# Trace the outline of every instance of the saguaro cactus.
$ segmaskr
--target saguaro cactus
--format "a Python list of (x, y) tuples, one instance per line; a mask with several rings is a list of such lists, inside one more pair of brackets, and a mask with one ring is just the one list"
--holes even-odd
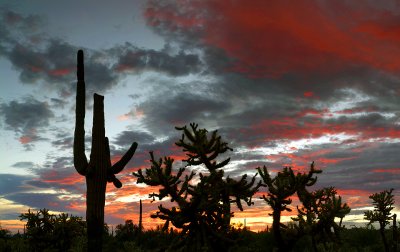
[(121, 172), (132, 157), (137, 147), (137, 142), (133, 143), (130, 148), (120, 160), (113, 165), (111, 165), (109, 145), (108, 139), (105, 135), (104, 120), (104, 105), (103, 103), (104, 97), (95, 93), (94, 98), (93, 124), (92, 133), (92, 147), (90, 156), (90, 160), (88, 163), (85, 153), (84, 140), (85, 132), (84, 128), (85, 108), (85, 87), (84, 74), (83, 51), (79, 50), (77, 56), (77, 83), (76, 106), (76, 118), (74, 138), (74, 164), (75, 168), (79, 174), (86, 177), (87, 192), (86, 196), (86, 216), (88, 244), (88, 251), (101, 251), (102, 247), (102, 237), (104, 222), (104, 211), (106, 186), (107, 182), (112, 182), (118, 189), (123, 185), (114, 175)]
[(139, 219), (139, 232), (141, 233), (143, 228), (142, 223), (142, 200), (140, 200), (140, 204)]

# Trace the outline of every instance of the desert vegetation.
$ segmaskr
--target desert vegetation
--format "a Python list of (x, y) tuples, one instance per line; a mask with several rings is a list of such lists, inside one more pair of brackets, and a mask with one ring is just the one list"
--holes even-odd
[[(290, 167), (285, 167), (273, 177), (266, 167), (257, 168), (258, 173), (250, 178), (245, 174), (237, 178), (226, 177), (223, 169), (231, 160), (225, 155), (221, 162), (218, 157), (232, 149), (222, 140), (217, 131), (209, 132), (205, 129), (200, 129), (196, 123), (189, 126), (176, 129), (184, 134), (176, 143), (187, 157), (182, 163), (182, 167), (177, 169), (171, 157), (156, 158), (150, 151), (150, 167), (133, 173), (139, 183), (144, 183), (158, 191), (149, 195), (154, 201), (169, 198), (175, 206), (165, 207), (160, 203), (157, 213), (152, 213), (150, 217), (165, 220), (165, 225), (149, 230), (143, 230), (141, 203), (138, 225), (132, 220), (128, 220), (111, 230), (103, 221), (98, 247), (104, 251), (335, 251), (398, 251), (399, 234), (397, 230), (396, 216), (392, 212), (394, 203), (393, 190), (386, 190), (371, 195), (373, 210), (365, 211), (365, 219), (370, 222), (364, 227), (345, 228), (341, 221), (351, 210), (337, 193), (336, 188), (330, 187), (311, 191), (310, 186), (317, 184), (317, 175), (321, 173), (312, 162), (309, 171), (304, 173), (296, 172)], [(0, 229), (0, 251), (91, 251), (88, 234), (89, 222), (83, 218), (63, 213), (56, 215), (46, 209), (21, 213), (20, 219), (26, 222), (24, 230), (15, 234), (5, 229)], [(232, 204), (236, 205), (238, 210), (243, 211), (252, 206), (254, 194), (264, 187), (267, 193), (261, 197), (265, 202), (265, 215), (269, 214), (273, 216), (272, 227), (260, 232), (253, 232), (245, 227), (231, 223), (231, 218), (234, 214)], [(283, 223), (280, 218), (283, 211), (297, 211), (297, 216), (289, 223)], [(300, 204), (294, 207), (291, 197), (297, 196)], [(377, 230), (373, 225), (374, 221), (380, 223)], [(245, 208), (241, 202), (247, 203)]]
[[(243, 226), (231, 224), (220, 237), (210, 232), (210, 241), (221, 239), (225, 246), (219, 251), (276, 251), (287, 245), (281, 242), (292, 242), (289, 251), (387, 251), (398, 251), (398, 239), (397, 224), (394, 214), (388, 216), (394, 225), (387, 225), (383, 230), (386, 240), (382, 240), (382, 229), (376, 228), (369, 223), (362, 227), (356, 227), (346, 228), (340, 225), (340, 235), (337, 240), (322, 232), (317, 234), (313, 228), (305, 228), (303, 223), (298, 218), (294, 218), (292, 223), (280, 223), (282, 237), (277, 239), (273, 228), (267, 228), (263, 231), (255, 232)], [(87, 222), (80, 217), (64, 213), (52, 215), (48, 209), (41, 209), (37, 211), (28, 210), (20, 215), (20, 219), (26, 222), (24, 230), (15, 234), (6, 229), (0, 228), (0, 251), (88, 251), (87, 234)], [(216, 251), (214, 247), (206, 247), (202, 244), (197, 242), (190, 244), (183, 242), (185, 238), (194, 239), (195, 231), (189, 232), (163, 226), (159, 226), (154, 229), (142, 230), (140, 218), (137, 225), (133, 220), (127, 220), (123, 223), (110, 230), (107, 224), (102, 225), (102, 250), (115, 252), (142, 251)], [(315, 213), (313, 222), (309, 221), (308, 225), (315, 226), (319, 228), (326, 228), (330, 225), (325, 226), (324, 218)], [(160, 214), (154, 214), (152, 218), (160, 218)], [(376, 215), (381, 214), (378, 209), (374, 209)], [(376, 194), (385, 194), (391, 191), (386, 191)], [(331, 188), (325, 190), (333, 193)], [(326, 197), (333, 199), (332, 195)], [(209, 229), (215, 227), (210, 225)], [(320, 190), (314, 193), (319, 194)]]
[[(167, 207), (159, 204), (157, 213), (148, 213), (151, 217), (165, 221), (164, 225), (148, 230), (143, 229), (142, 220), (142, 205), (140, 200), (140, 217), (136, 225), (133, 220), (128, 220), (111, 230), (104, 221), (105, 194), (107, 182), (112, 182), (116, 188), (122, 188), (122, 183), (114, 176), (121, 172), (134, 154), (137, 147), (136, 141), (119, 161), (111, 166), (109, 145), (104, 128), (103, 96), (94, 94), (92, 142), (90, 161), (86, 159), (84, 142), (85, 92), (83, 52), (79, 50), (77, 60), (77, 76), (76, 117), (73, 152), (75, 170), (86, 179), (86, 219), (65, 213), (53, 214), (47, 209), (28, 210), (20, 215), (20, 220), (26, 222), (23, 231), (16, 234), (0, 227), (0, 251), (192, 251), (280, 251), (399, 251), (399, 235), (396, 215), (392, 213), (394, 202), (393, 189), (375, 193), (371, 195), (373, 210), (365, 211), (365, 220), (369, 221), (366, 226), (346, 228), (343, 224), (343, 219), (351, 210), (348, 204), (342, 200), (335, 187), (317, 189), (318, 175), (323, 172), (312, 161), (308, 171), (298, 173), (290, 167), (285, 167), (273, 176), (266, 166), (254, 168), (254, 175), (242, 174), (235, 177), (227, 176), (224, 169), (230, 162), (229, 152), (233, 150), (216, 130), (211, 132), (195, 123), (175, 128), (182, 135), (175, 144), (186, 158), (177, 162), (171, 157), (156, 157), (153, 151), (149, 152), (150, 160), (149, 167), (133, 173), (138, 182), (155, 189), (149, 196), (156, 203), (164, 199), (169, 199), (173, 205)], [(265, 206), (265, 216), (271, 215), (274, 220), (271, 227), (259, 232), (254, 232), (246, 227), (234, 225), (231, 220), (234, 215), (234, 208), (243, 211), (253, 206), (255, 197), (262, 199)], [(297, 211), (291, 222), (283, 224), (281, 217), (284, 211)], [(293, 197), (298, 198), (298, 205), (293, 204)], [(260, 197), (256, 193), (262, 191), (266, 192)], [(379, 228), (375, 229), (374, 223), (379, 223)]]

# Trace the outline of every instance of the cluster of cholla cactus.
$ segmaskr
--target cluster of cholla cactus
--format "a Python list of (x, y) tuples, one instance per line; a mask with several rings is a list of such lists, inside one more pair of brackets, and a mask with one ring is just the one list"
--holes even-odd
[[(385, 251), (390, 251), (390, 247), (385, 234), (385, 227), (389, 224), (391, 219), (392, 220), (396, 218), (396, 216), (391, 214), (391, 212), (394, 208), (394, 200), (393, 189), (385, 190), (381, 192), (370, 195), (369, 198), (373, 200), (374, 210), (369, 210), (364, 213), (365, 219), (370, 221), (369, 224), (376, 222), (380, 223), (379, 224), (381, 237), (384, 245)], [(393, 234), (394, 240), (393, 244), (397, 247), (397, 238), (395, 221), (394, 220), (393, 229)]]
[[(169, 222), (181, 230), (182, 239), (175, 243), (173, 249), (178, 249), (200, 251), (215, 251), (219, 249), (224, 250), (229, 242), (226, 236), (230, 226), (230, 220), (233, 214), (231, 210), (231, 203), (235, 203), (239, 209), (243, 210), (241, 200), (250, 206), (252, 202), (252, 197), (260, 185), (255, 183), (255, 176), (248, 180), (246, 174), (237, 180), (224, 176), (223, 167), (229, 163), (229, 158), (222, 161), (216, 160), (220, 155), (232, 149), (222, 141), (216, 130), (210, 134), (206, 129), (198, 129), (198, 125), (193, 123), (189, 127), (175, 128), (183, 132), (182, 138), (175, 144), (183, 149), (187, 157), (185, 166), (174, 172), (174, 159), (167, 157), (156, 159), (151, 151), (151, 168), (132, 173), (138, 178), (137, 183), (144, 183), (151, 186), (159, 186), (159, 191), (150, 195), (154, 200), (156, 196), (159, 200), (170, 196), (171, 202), (175, 202), (177, 206), (168, 209), (160, 204), (158, 212), (150, 217), (166, 220), (164, 228), (168, 229)], [(196, 174), (193, 169), (189, 172), (187, 168), (201, 166), (208, 171)], [(195, 177), (199, 182), (193, 182)]]
[(137, 142), (133, 143), (130, 148), (118, 162), (111, 166), (110, 152), (108, 139), (105, 135), (104, 120), (104, 105), (103, 103), (104, 97), (94, 93), (92, 140), (92, 147), (90, 156), (90, 160), (88, 163), (85, 153), (85, 148), (84, 144), (85, 138), (84, 122), (85, 116), (85, 87), (84, 74), (83, 51), (79, 49), (77, 57), (77, 78), (76, 111), (76, 118), (74, 138), (74, 146), (73, 150), (74, 156), (74, 165), (77, 172), (86, 178), (87, 191), (86, 196), (86, 214), (88, 245), (88, 251), (96, 251), (98, 252), (102, 250), (102, 238), (104, 222), (104, 211), (106, 186), (107, 182), (112, 182), (119, 189), (123, 184), (117, 179), (115, 175), (122, 171), (133, 155), (137, 147)]
[[(317, 243), (330, 241), (336, 244), (340, 242), (340, 232), (343, 227), (341, 226), (342, 220), (351, 210), (347, 204), (342, 202), (341, 196), (337, 196), (337, 190), (333, 187), (329, 187), (320, 189), (310, 193), (305, 191), (300, 194), (299, 198), (303, 205), (301, 207), (297, 207), (298, 212), (298, 216), (292, 219), (298, 222), (298, 234), (303, 235), (307, 234), (311, 235), (313, 248), (317, 252)], [(334, 222), (336, 217), (340, 219), (339, 223)]]
[[(49, 210), (44, 208), (36, 211), (31, 211), (29, 208), (28, 212), (20, 214), (20, 220), (25, 220), (28, 222), (24, 226), (24, 235), (27, 238), (29, 251), (70, 251), (77, 237), (84, 235), (85, 229), (85, 224), (81, 217), (79, 217), (63, 213), (57, 215), (51, 214)], [(20, 251), (21, 248), (16, 248), (8, 250), (4, 245), (0, 251)]]
[(268, 196), (263, 195), (263, 199), (270, 205), (273, 211), (272, 215), (273, 217), (273, 224), (272, 226), (274, 235), (280, 251), (289, 251), (294, 244), (293, 242), (295, 238), (287, 236), (289, 233), (285, 232), (287, 226), (281, 223), (281, 215), (283, 211), (293, 211), (289, 206), (292, 201), (290, 197), (297, 193), (300, 197), (308, 192), (306, 188), (315, 184), (317, 179), (313, 174), (321, 173), (321, 170), (316, 170), (312, 162), (309, 173), (300, 173), (294, 174), (294, 173), (291, 167), (286, 167), (273, 178), (272, 179), (266, 167), (261, 168), (257, 168), (258, 172), (259, 172), (263, 182), (263, 186), (268, 187)]
[[(346, 203), (342, 204), (341, 196), (336, 196), (337, 192), (333, 187), (325, 188), (311, 192), (307, 188), (315, 184), (317, 180), (316, 174), (323, 172), (315, 168), (313, 161), (310, 166), (310, 170), (306, 173), (297, 173), (296, 175), (290, 167), (286, 167), (272, 179), (266, 167), (257, 168), (263, 181), (263, 186), (268, 187), (268, 196), (263, 195), (263, 199), (270, 205), (273, 211), (273, 231), (278, 247), (279, 251), (290, 251), (297, 240), (302, 236), (307, 235), (311, 235), (314, 250), (317, 251), (317, 242), (330, 240), (335, 242), (339, 240), (339, 232), (341, 228), (342, 219), (351, 211)], [(303, 206), (297, 206), (298, 216), (292, 219), (298, 224), (290, 228), (280, 222), (282, 211), (293, 211), (289, 206), (292, 201), (290, 197), (296, 195)], [(340, 218), (339, 224), (335, 222), (335, 218)]]

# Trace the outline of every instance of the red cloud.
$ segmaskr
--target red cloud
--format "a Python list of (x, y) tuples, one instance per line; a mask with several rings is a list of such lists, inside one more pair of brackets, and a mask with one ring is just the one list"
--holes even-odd
[(330, 73), (339, 71), (350, 66), (368, 66), (387, 71), (396, 72), (400, 70), (400, 61), (398, 56), (400, 52), (400, 27), (398, 17), (390, 11), (379, 9), (362, 1), (352, 5), (336, 1), (326, 1), (322, 2), (305, 0), (291, 1), (266, 1), (262, 0), (248, 1), (243, 0), (235, 1), (213, 1), (180, 1), (176, 8), (160, 8), (156, 2), (152, 2), (156, 7), (152, 6), (148, 8), (145, 14), (150, 25), (169, 28), (173, 33), (177, 30), (192, 32), (197, 29), (204, 44), (222, 49), (232, 58), (237, 61), (230, 70), (243, 73), (254, 77), (273, 76), (277, 77), (287, 73), (298, 73), (303, 74), (316, 73)]
[(33, 139), (31, 137), (27, 136), (21, 136), (19, 139), (20, 143), (23, 144), (27, 144), (33, 141)]
[(400, 168), (390, 168), (388, 169), (376, 169), (372, 170), (372, 172), (377, 173), (389, 173), (395, 175), (400, 174)]
[[(270, 119), (263, 120), (259, 123), (254, 125), (248, 130), (243, 130), (242, 132), (250, 136), (255, 135), (266, 136), (262, 141), (277, 140), (282, 139), (297, 140), (307, 138), (317, 138), (323, 136), (343, 133), (355, 136), (359, 139), (385, 138), (400, 139), (400, 128), (395, 125), (387, 125), (386, 127), (382, 127), (373, 125), (366, 127), (358, 124), (357, 120), (343, 122), (327, 121), (321, 118), (325, 113), (330, 112), (325, 110), (319, 111), (311, 110), (307, 110), (301, 112), (294, 116), (290, 117), (284, 117), (278, 120)], [(308, 120), (304, 120), (304, 115), (312, 115)]]
[(304, 97), (305, 97), (309, 98), (314, 97), (314, 93), (311, 91), (307, 91), (303, 93)]
[(63, 76), (69, 74), (71, 71), (71, 69), (68, 69), (65, 68), (61, 69), (55, 69), (50, 71), (49, 74), (53, 76)]

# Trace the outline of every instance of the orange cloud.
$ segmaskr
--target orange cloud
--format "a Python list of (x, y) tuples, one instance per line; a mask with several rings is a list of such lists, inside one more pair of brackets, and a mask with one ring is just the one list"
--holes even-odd
[(62, 185), (72, 185), (82, 183), (84, 183), (84, 177), (80, 175), (77, 173), (71, 173), (70, 175), (61, 177), (59, 173), (56, 171), (50, 171), (42, 176), (42, 181), (48, 183), (56, 183)]

